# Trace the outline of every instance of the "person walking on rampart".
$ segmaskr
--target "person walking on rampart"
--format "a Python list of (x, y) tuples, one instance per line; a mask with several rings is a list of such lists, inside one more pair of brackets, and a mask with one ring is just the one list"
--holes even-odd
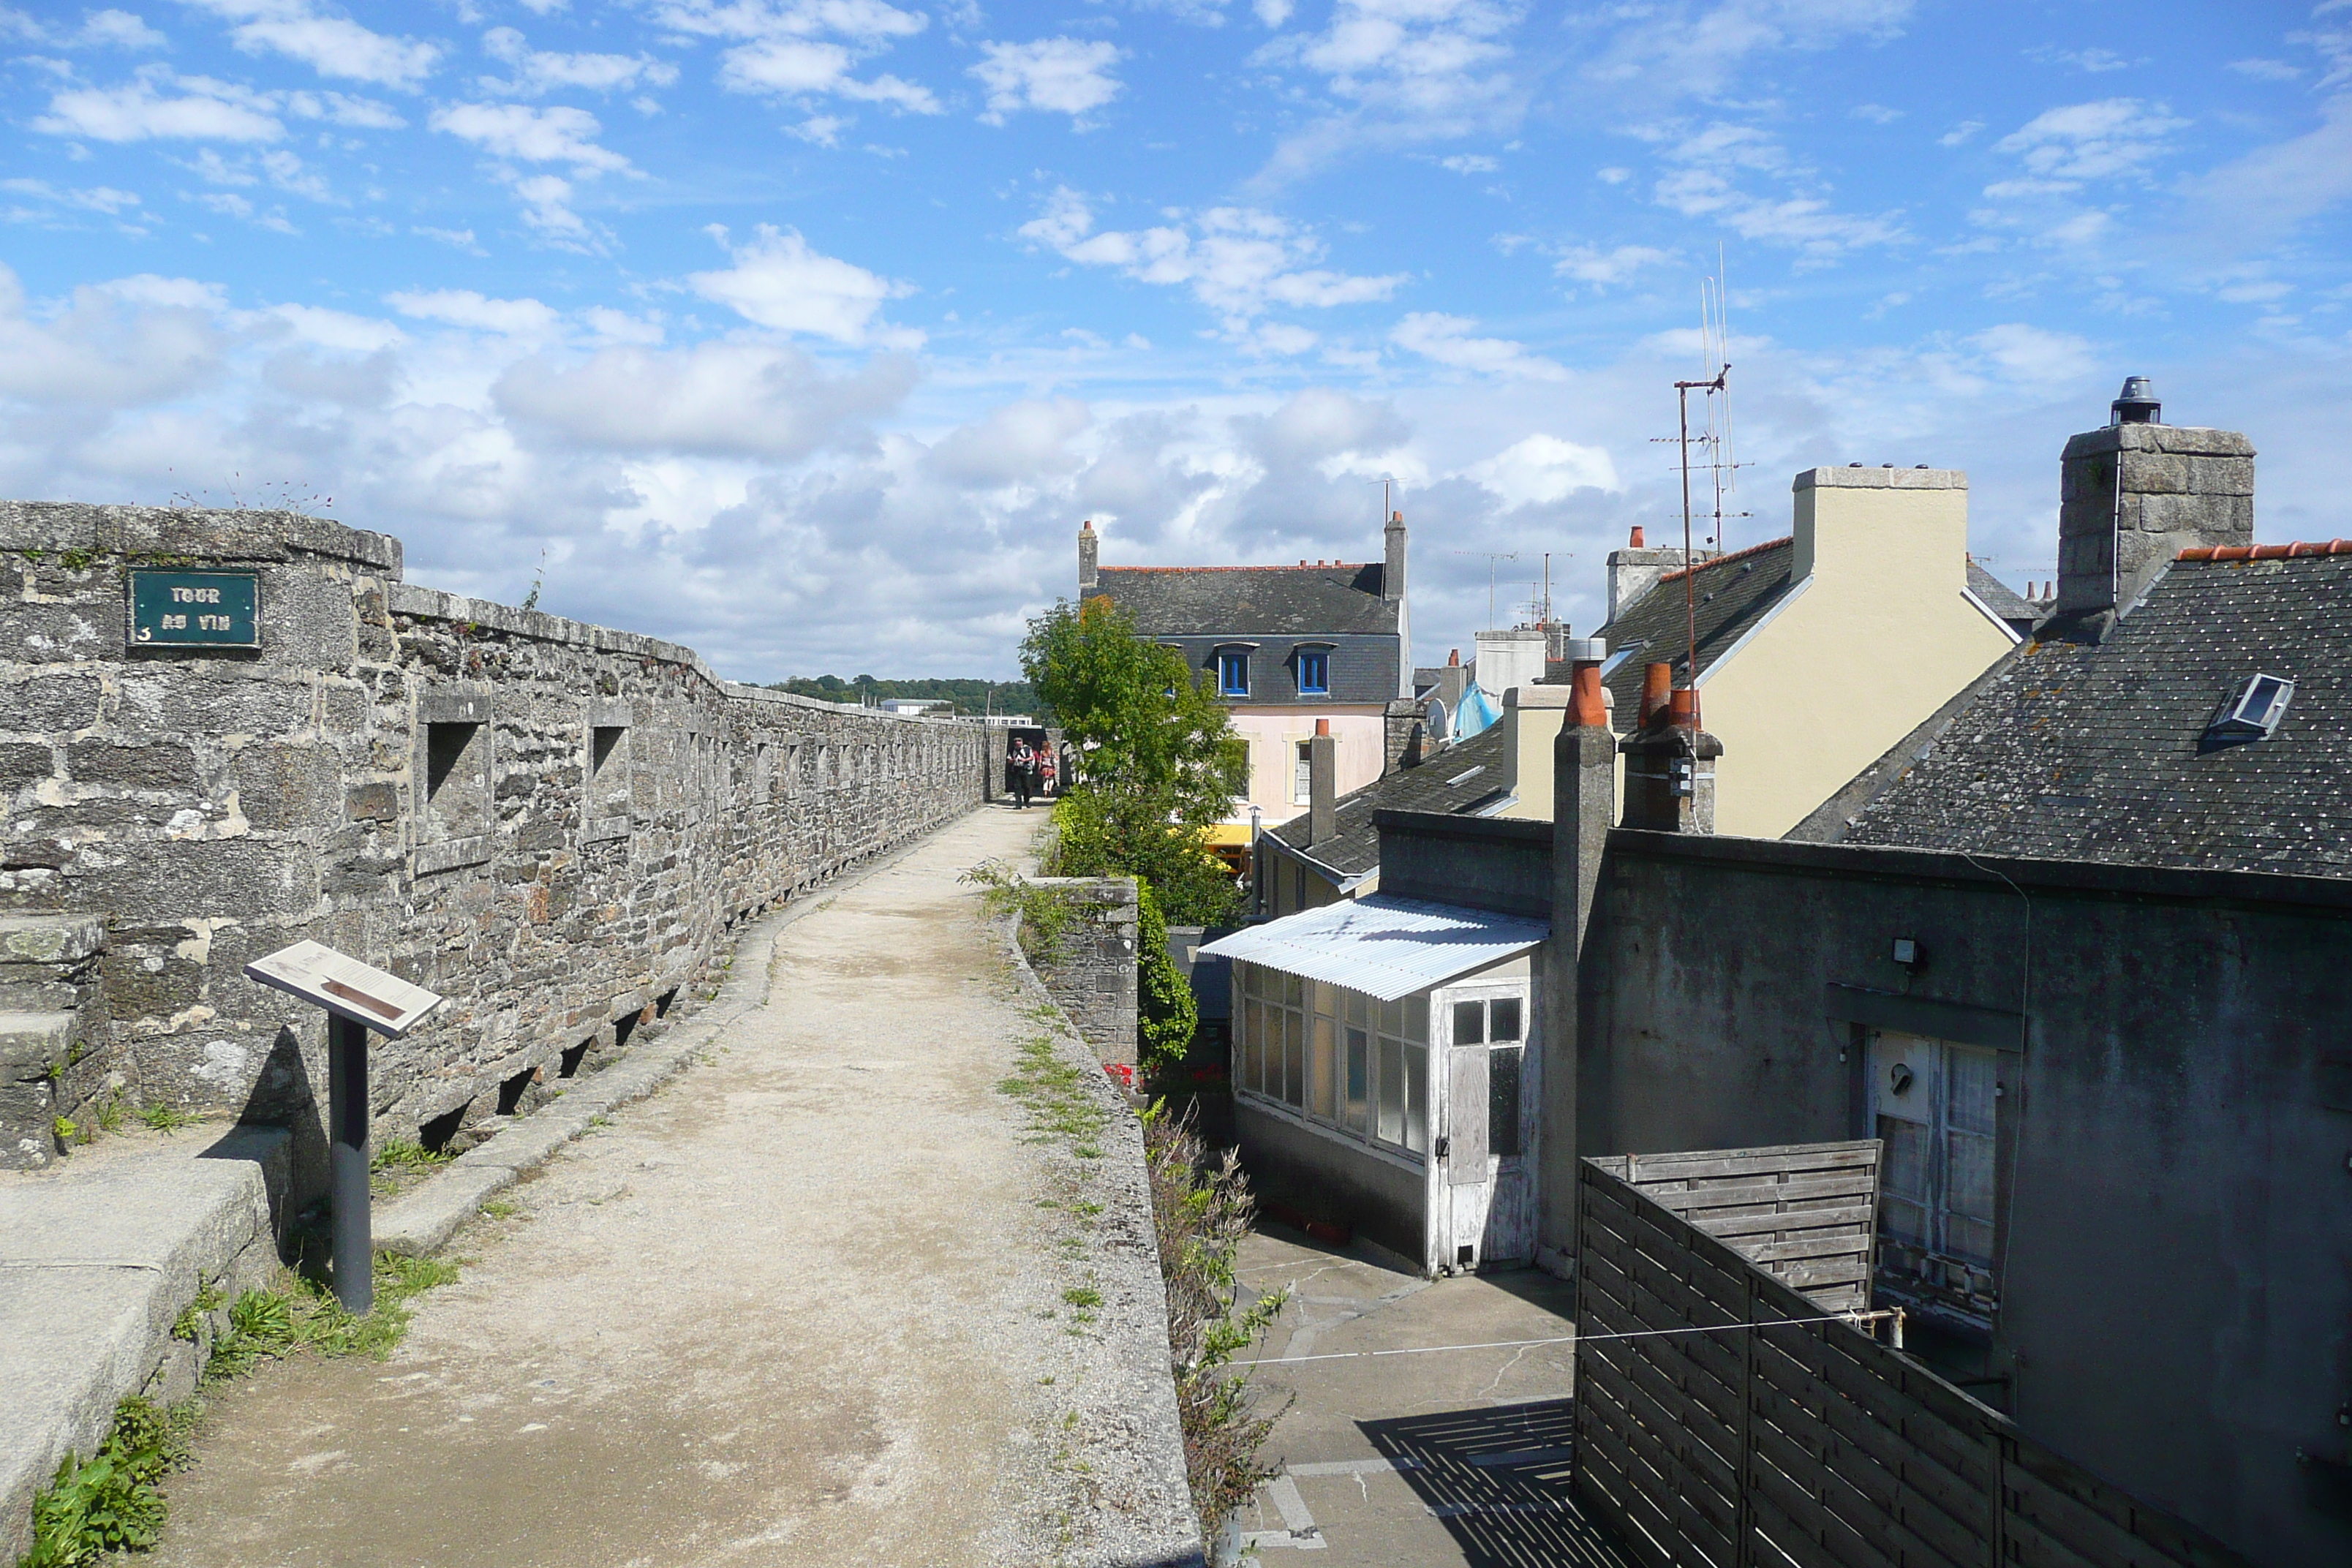
[(1035, 755), (1024, 739), (1016, 738), (1013, 742), (1008, 758), (1012, 787), (1019, 809), (1027, 810), (1033, 791), (1035, 769)]

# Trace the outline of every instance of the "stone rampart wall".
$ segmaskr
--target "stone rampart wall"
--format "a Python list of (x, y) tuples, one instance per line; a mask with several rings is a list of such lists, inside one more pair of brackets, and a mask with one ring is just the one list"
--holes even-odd
[[(102, 1072), (76, 1071), (96, 1091), (296, 1128), (299, 1170), (316, 1166), (324, 1071), (319, 1014), (242, 978), (245, 962), (307, 936), (392, 970), (450, 998), (420, 1032), (378, 1049), (373, 1086), (380, 1140), (510, 1109), (532, 1088), (616, 1047), (695, 977), (730, 925), (981, 801), (989, 740), (974, 722), (899, 717), (729, 683), (679, 646), (406, 584), (397, 540), (296, 514), (0, 502), (0, 910), (100, 913), (109, 921), (101, 1016), (87, 1045)], [(257, 651), (161, 650), (134, 645), (128, 633), (127, 574), (135, 568), (257, 572), (263, 642)]]

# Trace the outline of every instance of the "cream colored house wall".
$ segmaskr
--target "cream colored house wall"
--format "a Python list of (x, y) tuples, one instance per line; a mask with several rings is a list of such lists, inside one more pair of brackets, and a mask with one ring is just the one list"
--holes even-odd
[(1250, 781), (1247, 795), (1235, 803), (1232, 821), (1246, 823), (1251, 805), (1260, 807), (1262, 824), (1271, 827), (1306, 811), (1305, 802), (1294, 800), (1291, 788), (1297, 744), (1313, 738), (1317, 720), (1329, 720), (1335, 744), (1337, 795), (1342, 796), (1379, 778), (1385, 752), (1385, 716), (1381, 708), (1370, 706), (1337, 706), (1326, 703), (1310, 706), (1229, 708), (1234, 731), (1248, 744)]
[(1967, 476), (1955, 470), (1824, 468), (1796, 476), (1792, 593), (1740, 644), (1700, 679), (1701, 721), (1725, 746), (1717, 769), (1716, 830), (1727, 835), (1778, 838), (2013, 647), (2013, 634), (1966, 595)]

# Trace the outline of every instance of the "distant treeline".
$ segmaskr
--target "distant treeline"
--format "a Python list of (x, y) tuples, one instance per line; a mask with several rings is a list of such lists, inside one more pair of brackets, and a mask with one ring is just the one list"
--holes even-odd
[(811, 678), (795, 678), (772, 684), (772, 689), (836, 702), (878, 701), (891, 698), (951, 701), (959, 714), (1037, 714), (1040, 710), (1036, 692), (1027, 681), (992, 681), (976, 679), (880, 679), (864, 673), (849, 679), (830, 674)]

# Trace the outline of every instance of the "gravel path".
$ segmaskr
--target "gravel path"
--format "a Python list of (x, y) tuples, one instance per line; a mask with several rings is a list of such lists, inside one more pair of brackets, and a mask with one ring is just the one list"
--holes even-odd
[(459, 1235), (464, 1282), (425, 1296), (409, 1339), (389, 1363), (304, 1361), (266, 1369), (218, 1395), (194, 1468), (170, 1484), (173, 1518), (155, 1565), (398, 1565), (952, 1564), (1128, 1561), (1182, 1508), (1130, 1453), (1150, 1383), (1132, 1374), (1159, 1300), (1130, 1267), (1095, 1312), (1074, 1308), (1066, 1291), (1099, 1274), (1107, 1238), (1078, 1235), (1069, 1152), (1032, 1136), (1027, 1110), (998, 1089), (1041, 1028), (960, 871), (1022, 850), (1039, 818), (983, 808), (802, 917), (777, 942), (772, 1001), (725, 1030), (701, 1064), (503, 1194), (515, 1207)]

